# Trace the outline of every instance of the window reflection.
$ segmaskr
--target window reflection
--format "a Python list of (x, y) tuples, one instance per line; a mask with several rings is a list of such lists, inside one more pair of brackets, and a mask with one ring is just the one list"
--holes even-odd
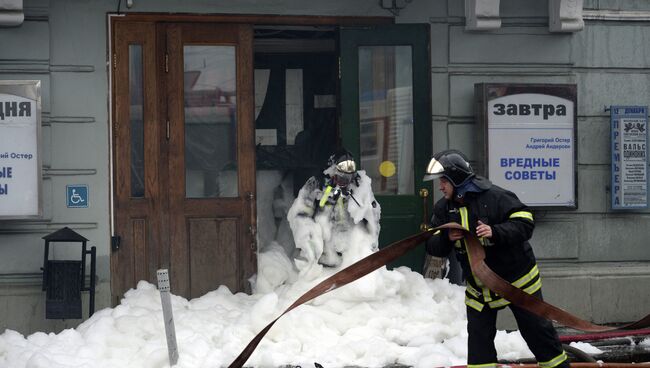
[(238, 197), (238, 173), (236, 149), (237, 128), (236, 119), (236, 71), (234, 46), (184, 46), (184, 103), (185, 125), (185, 169), (186, 197), (191, 198), (224, 197)]
[(412, 53), (411, 46), (365, 46), (359, 48), (359, 99), (361, 168), (371, 177), (374, 194), (414, 194), (413, 139), (413, 108)]
[(129, 45), (129, 87), (131, 143), (131, 149), (130, 156), (131, 162), (130, 167), (131, 197), (144, 197), (145, 193), (144, 180), (144, 140), (143, 81), (143, 71), (142, 46), (137, 44)]

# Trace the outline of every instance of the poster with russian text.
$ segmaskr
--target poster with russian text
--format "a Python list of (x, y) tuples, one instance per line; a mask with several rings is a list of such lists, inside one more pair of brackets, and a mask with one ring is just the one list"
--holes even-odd
[(647, 106), (613, 106), (610, 108), (612, 135), (612, 209), (633, 209), (648, 208), (647, 164)]
[(544, 93), (526, 93), (522, 86), (519, 93), (500, 95), (492, 94), (487, 102), (488, 136), (488, 166), (489, 178), (492, 182), (517, 194), (521, 201), (530, 206), (575, 207), (575, 105), (574, 100)]
[(27, 218), (40, 216), (41, 212), (40, 196), (41, 190), (41, 168), (39, 150), (41, 113), (40, 100), (40, 81), (0, 81), (0, 218), (11, 219)]

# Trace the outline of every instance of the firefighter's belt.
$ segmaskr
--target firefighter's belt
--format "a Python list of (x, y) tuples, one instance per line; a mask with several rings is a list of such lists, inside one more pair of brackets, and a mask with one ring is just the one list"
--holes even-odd
[(618, 327), (612, 327), (593, 324), (583, 320), (559, 308), (545, 302), (515, 287), (492, 271), (484, 261), (485, 253), (477, 237), (469, 232), (460, 225), (455, 223), (449, 223), (398, 241), (360, 260), (326, 279), (305, 293), (292, 304), (279, 316), (271, 322), (253, 338), (237, 358), (231, 363), (230, 368), (239, 368), (244, 365), (263, 337), (280, 317), (302, 304), (330, 291), (334, 290), (360, 278), (396, 259), (425, 241), (432, 236), (435, 231), (443, 229), (458, 229), (464, 231), (472, 270), (485, 286), (513, 304), (522, 307), (535, 314), (563, 325), (574, 329), (591, 332), (598, 332), (618, 330), (631, 330), (650, 327), (650, 314), (636, 322)]

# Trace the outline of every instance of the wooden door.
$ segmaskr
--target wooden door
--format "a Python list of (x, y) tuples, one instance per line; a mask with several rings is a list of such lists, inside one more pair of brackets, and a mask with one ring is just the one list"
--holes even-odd
[(233, 291), (248, 291), (248, 278), (255, 273), (255, 169), (254, 164), (252, 28), (243, 25), (187, 24), (115, 21), (114, 25), (113, 54), (113, 121), (114, 233), (121, 239), (111, 254), (112, 292), (115, 302), (141, 279), (155, 283), (155, 271), (160, 268), (169, 268), (173, 293), (190, 298), (198, 297), (220, 285), (226, 285)]
[(168, 55), (169, 61), (166, 88), (168, 113), (170, 121), (169, 156), (169, 222), (172, 281), (172, 290), (191, 297), (199, 296), (221, 284), (226, 285), (233, 291), (245, 290), (255, 267), (255, 215), (254, 107), (252, 43), (252, 27), (243, 25), (176, 24), (166, 26)]
[(111, 260), (111, 288), (114, 303), (119, 302), (125, 291), (136, 286), (139, 280), (155, 281), (156, 270), (164, 264), (165, 236), (162, 225), (164, 219), (161, 215), (165, 206), (164, 187), (160, 184), (165, 172), (162, 164), (160, 138), (161, 131), (156, 82), (156, 66), (155, 25), (145, 23), (121, 23), (115, 28), (113, 47), (113, 108), (112, 131), (113, 166), (113, 201), (115, 238), (112, 245)]
[[(399, 24), (386, 26), (376, 26), (359, 29), (343, 28), (340, 33), (341, 63), (341, 85), (342, 141), (345, 147), (352, 151), (363, 169), (371, 177), (373, 191), (382, 208), (381, 219), (380, 247), (419, 232), (422, 224), (428, 222), (427, 206), (431, 203), (431, 183), (422, 181), (426, 164), (430, 158), (432, 147), (431, 118), (429, 25), (416, 24)], [(420, 247), (397, 260), (391, 267), (405, 265), (416, 271), (422, 271), (424, 263), (424, 248)]]

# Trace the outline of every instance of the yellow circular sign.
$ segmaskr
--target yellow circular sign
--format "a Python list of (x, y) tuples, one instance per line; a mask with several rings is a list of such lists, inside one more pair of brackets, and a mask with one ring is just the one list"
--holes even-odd
[(395, 164), (391, 161), (383, 161), (379, 166), (379, 171), (382, 176), (386, 177), (390, 177), (394, 175), (396, 171), (396, 169)]

